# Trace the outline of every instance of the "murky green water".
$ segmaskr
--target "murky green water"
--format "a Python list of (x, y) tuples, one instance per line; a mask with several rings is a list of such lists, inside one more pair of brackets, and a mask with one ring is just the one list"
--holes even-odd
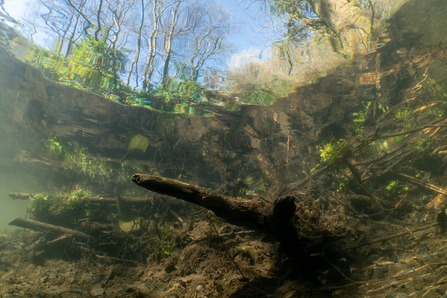
[[(2, 124), (2, 153), (3, 175), (19, 170), (30, 172), (47, 191), (68, 190), (76, 185), (111, 194), (121, 188), (131, 187), (124, 180), (135, 171), (149, 172), (217, 188), (240, 183), (237, 195), (280, 193), (305, 177), (321, 163), (318, 148), (332, 137), (337, 138), (362, 132), (374, 105), (374, 119), (387, 114), (393, 106), (432, 88), (443, 90), (443, 69), (430, 60), (443, 59), (443, 7), (435, 1), (428, 3), (414, 1), (406, 4), (409, 8), (393, 19), (405, 1), (354, 1), (342, 6), (336, 0), (326, 8), (319, 6), (318, 2), (294, 2), (201, 4), (186, 1), (160, 2), (119, 2), (87, 1), (81, 2), (5, 1), (2, 14)], [(142, 137), (143, 148), (130, 146), (135, 137)], [(438, 103), (432, 110), (441, 116), (443, 109)], [(429, 20), (421, 19), (425, 13), (434, 16)], [(319, 80), (332, 73), (339, 77)], [(373, 54), (384, 46), (383, 54)]]
[[(433, 215), (434, 197), (443, 190), (446, 170), (447, 46), (447, 4), (440, 0), (273, 1), (245, 2), (175, 0), (171, 1), (67, 1), (1, 1), (0, 21), (0, 230), (12, 228), (5, 225), (18, 216), (25, 217), (30, 201), (8, 198), (10, 191), (41, 195), (32, 197), (31, 216), (44, 218), (55, 209), (62, 214), (63, 206), (39, 212), (36, 204), (57, 193), (71, 194), (86, 191), (90, 197), (115, 198), (119, 195), (129, 198), (143, 198), (149, 194), (128, 179), (135, 173), (148, 173), (202, 186), (235, 197), (251, 199), (260, 196), (271, 202), (280, 195), (292, 194), (319, 203), (324, 210), (337, 207), (323, 200), (329, 194), (341, 200), (355, 216), (391, 217), (403, 198), (410, 202), (399, 216), (417, 213), (418, 220)], [(346, 199), (352, 195), (369, 196), (371, 205)], [(417, 208), (413, 206), (423, 197), (427, 199)], [(89, 217), (89, 212), (77, 216)]]
[[(352, 232), (357, 243), (389, 235), (374, 227), (386, 224), (394, 234), (421, 228), (428, 224), (444, 229), (447, 164), (447, 2), (440, 0), (371, 0), (243, 1), (137, 0), (133, 1), (103, 0), (0, 0), (0, 230), (3, 238), (16, 227), (6, 225), (20, 216), (89, 233), (104, 242), (91, 244), (98, 260), (109, 255), (113, 260), (148, 264), (173, 255), (176, 248), (175, 236), (193, 220), (205, 221), (205, 214), (194, 205), (166, 199), (135, 185), (130, 178), (134, 173), (147, 173), (201, 186), (235, 198), (258, 199), (267, 204), (284, 195), (295, 195), (303, 220), (299, 221), (300, 237), (314, 240), (312, 232), (322, 230), (341, 238)], [(385, 260), (393, 264), (413, 247), (417, 247), (421, 255), (427, 252), (421, 238), (403, 248), (389, 244), (367, 254), (362, 261), (373, 263)], [(343, 261), (338, 272), (356, 281), (375, 277), (347, 265), (358, 256), (353, 252), (353, 259)], [(80, 259), (89, 245), (74, 243), (71, 257)], [(321, 271), (318, 287), (332, 278)], [(18, 249), (12, 241), (5, 241), (0, 248)], [(214, 213), (208, 212), (208, 219), (219, 221)], [(312, 252), (312, 256), (324, 256), (323, 252)], [(354, 239), (347, 242), (352, 248)]]

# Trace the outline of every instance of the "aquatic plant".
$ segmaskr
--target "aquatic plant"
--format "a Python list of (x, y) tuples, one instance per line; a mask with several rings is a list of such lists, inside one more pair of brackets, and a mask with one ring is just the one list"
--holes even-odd
[(67, 148), (65, 154), (66, 163), (68, 168), (78, 173), (82, 173), (86, 175), (91, 178), (100, 178), (109, 181), (112, 175), (112, 167), (106, 162), (92, 156), (88, 151), (86, 147), (82, 146), (75, 142), (67, 142)]
[(155, 222), (151, 227), (151, 231), (152, 236), (147, 243), (145, 251), (149, 254), (149, 258), (157, 260), (168, 257), (172, 255), (176, 247), (176, 238), (180, 230), (176, 228), (171, 224), (167, 223), (159, 226), (155, 226)]
[(386, 187), (386, 189), (389, 195), (394, 196), (399, 194), (403, 192), (408, 192), (409, 188), (408, 186), (403, 186), (401, 182), (398, 180), (392, 180)]
[[(121, 181), (128, 181), (129, 177), (136, 172), (140, 172), (144, 171), (144, 167), (141, 165), (127, 160), (122, 162), (119, 168), (113, 168), (111, 163), (92, 155), (87, 148), (74, 141), (63, 141), (56, 137), (52, 137), (47, 140), (46, 146), (50, 149), (49, 157), (56, 160), (61, 160), (65, 168), (70, 170), (78, 174), (83, 174), (88, 177), (97, 181), (101, 181), (105, 183)], [(149, 143), (148, 139), (138, 135), (128, 146), (133, 150), (138, 148), (145, 151)]]
[(430, 154), (431, 150), (433, 150), (435, 146), (435, 141), (430, 139), (431, 138), (420, 138), (422, 139), (418, 140), (414, 147), (414, 151), (416, 152), (418, 156), (425, 156)]
[(47, 140), (46, 145), (50, 150), (50, 157), (54, 159), (62, 159), (64, 155), (63, 152), (63, 147), (56, 137), (49, 137)]
[(343, 164), (345, 164), (347, 159), (351, 152), (348, 142), (344, 139), (340, 139), (339, 141), (333, 142), (328, 143), (322, 146), (320, 150), (320, 154), (321, 160), (328, 163), (330, 167), (339, 168)]
[(53, 195), (36, 194), (30, 197), (31, 203), (28, 208), (28, 211), (34, 219), (44, 222), (53, 223), (61, 223), (70, 224), (81, 218), (87, 217), (90, 213), (90, 201), (84, 199), (92, 196), (91, 192), (80, 188), (76, 188), (72, 192), (66, 193), (61, 193)]

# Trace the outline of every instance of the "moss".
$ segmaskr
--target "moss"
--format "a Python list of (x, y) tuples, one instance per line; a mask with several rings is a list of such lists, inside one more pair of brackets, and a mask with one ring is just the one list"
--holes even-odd
[(58, 224), (64, 224), (69, 225), (75, 222), (79, 219), (89, 216), (91, 212), (90, 201), (84, 199), (92, 196), (91, 192), (77, 188), (69, 193), (61, 193), (54, 195), (49, 195), (37, 194), (30, 197), (31, 203), (28, 209), (28, 211), (34, 219), (39, 221)]
[(324, 145), (322, 147), (320, 150), (320, 156), (322, 161), (328, 163), (330, 167), (338, 168), (345, 164), (348, 157), (351, 153), (351, 150), (349, 146), (347, 141), (343, 139), (338, 140), (340, 141), (335, 142), (331, 142)]
[[(93, 155), (89, 152), (87, 148), (73, 141), (63, 141), (56, 137), (48, 138), (46, 146), (51, 150), (49, 156), (50, 158), (62, 161), (65, 168), (72, 171), (77, 174), (81, 173), (91, 179), (105, 184), (125, 181), (129, 181), (129, 177), (136, 172), (144, 172), (146, 171), (142, 165), (134, 163), (128, 160), (125, 161), (120, 164), (120, 168), (112, 167), (112, 163), (108, 162)], [(146, 150), (149, 143), (148, 140), (141, 136), (128, 146), (134, 148), (138, 147), (142, 150)]]

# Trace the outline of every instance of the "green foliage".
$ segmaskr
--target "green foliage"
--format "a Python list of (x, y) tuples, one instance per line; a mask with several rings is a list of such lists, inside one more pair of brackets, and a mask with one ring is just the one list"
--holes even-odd
[(127, 105), (149, 107), (147, 108), (174, 113), (182, 113), (191, 114), (193, 110), (190, 105), (204, 104), (203, 103), (208, 101), (205, 95), (205, 88), (199, 83), (193, 80), (187, 80), (185, 81), (172, 78), (166, 78), (164, 84), (159, 86), (155, 86), (152, 90), (148, 91), (141, 90), (136, 92), (128, 92), (129, 94), (125, 101), (119, 102)]
[[(50, 150), (50, 158), (63, 161), (64, 167), (76, 173), (76, 174), (81, 173), (90, 178), (105, 183), (124, 181), (128, 181), (130, 176), (137, 172), (143, 172), (147, 170), (141, 165), (127, 160), (121, 163), (119, 168), (113, 168), (111, 163), (94, 156), (88, 152), (87, 148), (81, 145), (76, 142), (70, 141), (65, 142), (55, 137), (48, 139), (46, 145)], [(148, 146), (148, 141), (144, 139), (138, 139), (142, 142), (131, 142), (130, 147), (139, 145), (141, 150)]]
[(391, 182), (390, 182), (386, 188), (388, 192), (389, 191), (390, 192), (396, 189), (398, 185), (398, 181), (393, 181)]
[(50, 211), (51, 203), (49, 199), (48, 200), (48, 195), (40, 194), (35, 194), (35, 195), (28, 197), (31, 202), (31, 203), (28, 207), (28, 212), (30, 212), (33, 218), (40, 220), (45, 219), (48, 217), (49, 209)]
[(406, 185), (405, 187), (397, 180), (393, 180), (387, 185), (386, 189), (389, 195), (397, 195), (401, 193), (402, 192), (407, 192), (409, 188)]
[(340, 141), (328, 143), (322, 146), (320, 150), (320, 154), (321, 160), (328, 163), (332, 167), (338, 168), (346, 162), (346, 160), (351, 153), (351, 151), (347, 141), (343, 139), (338, 140)]
[(432, 99), (440, 100), (441, 101), (446, 102), (447, 100), (447, 90), (446, 90), (437, 82), (433, 78), (429, 77), (427, 79), (426, 87)]
[(417, 155), (420, 156), (426, 156), (430, 154), (434, 149), (435, 145), (435, 142), (429, 138), (421, 138), (414, 147), (414, 151), (415, 150)]
[(339, 180), (338, 185), (338, 191), (343, 191), (347, 190), (347, 189), (349, 182), (350, 182), (348, 177), (344, 176)]
[(61, 82), (69, 85), (73, 85), (82, 89), (86, 89), (95, 93), (101, 93), (97, 90), (106, 89), (123, 89), (119, 79), (118, 72), (122, 67), (127, 59), (126, 55), (122, 51), (111, 48), (104, 41), (91, 38), (84, 38), (73, 51), (72, 55), (65, 57), (32, 44), (25, 57), (24, 61), (42, 70), (45, 75), (48, 79)]
[(120, 50), (111, 47), (103, 40), (96, 40), (93, 38), (85, 38), (82, 42), (78, 44), (77, 49), (73, 51), (73, 55), (71, 57), (72, 62), (76, 65), (91, 68), (91, 71), (100, 71), (101, 75), (105, 75), (109, 77), (116, 77), (118, 71), (127, 60), (126, 55)]
[(269, 105), (273, 103), (272, 101), (278, 98), (275, 93), (269, 90), (265, 89), (258, 89), (254, 90), (250, 90), (243, 93), (239, 95), (240, 101), (247, 103), (258, 105)]
[(148, 253), (150, 258), (154, 259), (158, 259), (166, 258), (172, 255), (176, 247), (176, 237), (180, 230), (176, 228), (171, 224), (165, 223), (166, 224), (156, 227), (153, 225), (150, 232), (152, 236), (147, 243), (145, 251)]
[(50, 149), (50, 157), (54, 159), (63, 159), (63, 149), (62, 145), (58, 142), (56, 137), (51, 137), (47, 139), (46, 146), (47, 147)]
[(176, 80), (172, 78), (168, 78), (165, 83), (162, 87), (155, 90), (153, 94), (154, 97), (163, 97), (168, 102), (171, 100), (175, 101), (192, 102), (198, 100), (205, 90), (198, 82), (191, 80)]
[(407, 120), (410, 118), (411, 118), (411, 113), (409, 109), (408, 108), (404, 108), (397, 111), (394, 117), (394, 120), (402, 119)]
[(404, 139), (405, 137), (405, 135), (401, 135), (393, 137), (393, 141), (396, 142), (398, 142)]
[(50, 196), (41, 194), (37, 194), (31, 197), (30, 198), (31, 203), (28, 208), (28, 211), (34, 219), (45, 222), (58, 224), (72, 224), (78, 219), (87, 217), (90, 213), (90, 204), (88, 200), (84, 200), (84, 198), (91, 197), (91, 192), (77, 188), (69, 193), (61, 193)]
[(355, 123), (363, 123), (366, 119), (366, 115), (367, 111), (369, 108), (371, 104), (371, 102), (362, 102), (362, 104), (364, 108), (360, 111), (352, 113), (353, 119), (352, 121)]
[(68, 142), (66, 152), (65, 154), (66, 164), (69, 169), (75, 172), (84, 174), (91, 178), (100, 178), (105, 179), (110, 181), (112, 173), (112, 167), (106, 162), (98, 159), (89, 154), (87, 148), (82, 146), (75, 142)]

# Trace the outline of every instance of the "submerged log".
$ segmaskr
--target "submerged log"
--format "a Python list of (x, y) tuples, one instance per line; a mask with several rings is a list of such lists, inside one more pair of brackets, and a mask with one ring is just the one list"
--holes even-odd
[[(116, 204), (117, 202), (117, 198), (103, 197), (86, 197), (82, 200), (87, 200), (91, 202), (91, 203), (106, 204)], [(9, 195), (13, 200), (17, 199), (28, 200), (29, 198), (34, 196), (35, 194), (31, 193), (11, 192), (10, 191)], [(125, 201), (133, 205), (146, 205), (149, 199), (145, 198), (130, 198)]]
[(67, 234), (82, 238), (90, 238), (90, 236), (82, 232), (63, 227), (37, 221), (28, 219), (21, 218), (17, 218), (8, 224), (13, 225), (19, 227), (26, 228), (42, 232), (48, 232), (56, 234)]
[(158, 193), (168, 195), (201, 206), (214, 212), (218, 216), (226, 219), (229, 223), (250, 228), (265, 234), (278, 240), (282, 243), (293, 246), (299, 244), (299, 239), (297, 231), (293, 223), (293, 217), (296, 211), (295, 198), (291, 196), (280, 197), (270, 204), (259, 199), (246, 200), (227, 196), (221, 194), (204, 188), (170, 179), (146, 174), (135, 174), (131, 178), (137, 185)]
[(28, 200), (30, 196), (33, 196), (33, 194), (29, 193), (14, 192), (10, 192), (9, 195), (11, 198), (15, 200), (15, 199)]

